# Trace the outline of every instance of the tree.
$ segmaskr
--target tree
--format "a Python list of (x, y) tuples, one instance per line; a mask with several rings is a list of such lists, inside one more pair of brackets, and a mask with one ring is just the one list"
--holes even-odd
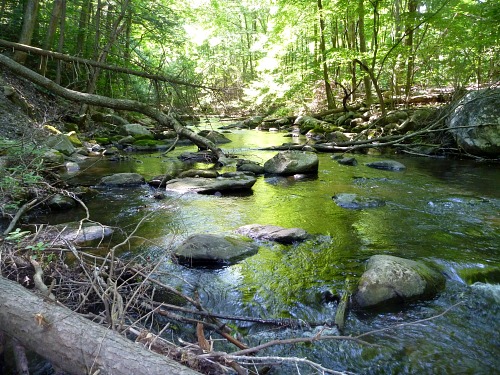
[(0, 330), (12, 338), (19, 340), (22, 345), (49, 360), (56, 366), (68, 373), (77, 375), (90, 373), (123, 375), (134, 374), (165, 374), (194, 375), (199, 373), (163, 356), (154, 353), (111, 330), (85, 319), (76, 313), (26, 289), (19, 284), (6, 279), (0, 276)]
[[(19, 39), (19, 44), (25, 44), (30, 45), (31, 43), (36, 24), (38, 14), (39, 0), (28, 0), (25, 8), (23, 22), (22, 30)], [(16, 51), (14, 56), (14, 60), (22, 64), (24, 64), (26, 60), (27, 56), (25, 52)]]

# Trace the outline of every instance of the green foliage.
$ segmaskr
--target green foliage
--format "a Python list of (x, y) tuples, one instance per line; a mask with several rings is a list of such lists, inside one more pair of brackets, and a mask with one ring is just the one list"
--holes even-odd
[(22, 202), (28, 199), (35, 194), (39, 184), (43, 178), (42, 174), (44, 170), (43, 155), (45, 150), (33, 145), (27, 145), (19, 142), (3, 150), (6, 154), (6, 167), (0, 170), (0, 200), (4, 210), (10, 210), (17, 209)]

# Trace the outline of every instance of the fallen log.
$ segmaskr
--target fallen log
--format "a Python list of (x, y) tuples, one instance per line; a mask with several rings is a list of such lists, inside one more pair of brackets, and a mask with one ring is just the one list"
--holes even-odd
[(85, 319), (76, 313), (26, 289), (17, 283), (0, 277), (0, 331), (11, 337), (16, 339), (25, 347), (35, 352), (69, 374), (89, 374), (112, 375), (144, 374), (153, 375), (157, 374), (192, 375), (199, 373), (180, 364), (168, 358), (152, 352), (120, 335), (116, 332)]
[(48, 90), (54, 94), (75, 102), (96, 106), (141, 113), (157, 121), (163, 126), (173, 129), (179, 136), (183, 136), (189, 139), (197, 145), (208, 149), (222, 162), (225, 156), (221, 149), (216, 146), (213, 142), (193, 132), (186, 127), (172, 114), (166, 114), (159, 110), (147, 104), (133, 100), (123, 99), (116, 99), (93, 94), (89, 94), (67, 89), (18, 63), (4, 55), (0, 54), (0, 65), (8, 69), (14, 73)]

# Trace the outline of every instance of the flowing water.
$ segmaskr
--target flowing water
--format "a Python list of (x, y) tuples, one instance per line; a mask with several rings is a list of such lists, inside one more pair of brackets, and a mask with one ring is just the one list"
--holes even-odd
[[(333, 320), (337, 304), (324, 299), (325, 292), (341, 293), (347, 278), (354, 281), (363, 273), (365, 261), (374, 254), (386, 254), (436, 263), (447, 277), (446, 289), (434, 299), (387, 312), (349, 312), (345, 333), (352, 336), (375, 330), (386, 329), (362, 338), (372, 345), (350, 341), (331, 340), (305, 345), (275, 346), (260, 355), (305, 357), (327, 368), (363, 374), (495, 374), (500, 366), (500, 169), (495, 165), (466, 160), (448, 160), (397, 156), (356, 155), (358, 166), (341, 166), (327, 154), (320, 154), (319, 174), (313, 177), (299, 176), (290, 177), (260, 176), (251, 194), (227, 196), (167, 193), (167, 199), (159, 201), (152, 198), (153, 190), (146, 185), (138, 188), (116, 189), (96, 187), (99, 193), (88, 205), (92, 219), (130, 231), (147, 214), (151, 215), (137, 232), (138, 238), (123, 253), (124, 258), (139, 255), (165, 259), (160, 278), (189, 294), (196, 290), (206, 308), (216, 313), (273, 319), (294, 318), (309, 322), (328, 322)], [(302, 228), (317, 236), (303, 244), (288, 246), (264, 243), (257, 254), (237, 264), (220, 269), (193, 269), (172, 263), (168, 251), (187, 236), (196, 233), (230, 233), (240, 226), (252, 223)], [(72, 178), (73, 183), (96, 184), (103, 175), (120, 172), (137, 172), (149, 178), (172, 169), (205, 168), (210, 166), (200, 164), (185, 166), (176, 159), (181, 152), (195, 150), (192, 146), (177, 147), (168, 157), (157, 154), (132, 154), (130, 160), (115, 162), (87, 162), (82, 166), (86, 172)], [(277, 152), (256, 149), (291, 141), (284, 134), (238, 130), (227, 135), (233, 142), (223, 146), (224, 150), (255, 161), (264, 162)], [(246, 323), (239, 326), (250, 346), (277, 338), (310, 337), (318, 333), (318, 328), (279, 328)], [(338, 207), (331, 198), (337, 193), (354, 193), (387, 201), (384, 207), (362, 210), (349, 210)], [(364, 163), (387, 158), (397, 159), (408, 167), (404, 172), (381, 171), (366, 167)], [(75, 211), (39, 218), (53, 224), (81, 219), (84, 211)], [(298, 372), (295, 365), (275, 366), (274, 374)], [(440, 314), (452, 307), (445, 315), (413, 325), (400, 325)], [(317, 373), (311, 368), (300, 365), (300, 374)]]

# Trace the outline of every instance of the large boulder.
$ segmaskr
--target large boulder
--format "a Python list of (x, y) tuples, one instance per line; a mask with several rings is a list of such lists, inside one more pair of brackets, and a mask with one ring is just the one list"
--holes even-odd
[(137, 139), (153, 139), (154, 137), (153, 133), (148, 129), (142, 125), (140, 124), (127, 124), (122, 126), (122, 133), (125, 135), (130, 135)]
[(309, 238), (309, 234), (304, 229), (298, 228), (284, 228), (279, 226), (269, 225), (250, 224), (241, 227), (236, 230), (237, 234), (242, 234), (254, 239), (272, 241), (285, 244), (289, 244), (303, 241)]
[(236, 172), (229, 177), (220, 176), (216, 178), (193, 177), (173, 179), (167, 182), (165, 190), (175, 191), (183, 193), (188, 192), (193, 192), (203, 194), (210, 194), (218, 192), (235, 192), (251, 190), (257, 179), (253, 176), (250, 176), (244, 173)]
[(209, 234), (196, 234), (190, 236), (185, 240), (173, 251), (173, 255), (183, 263), (195, 264), (218, 263), (233, 263), (246, 257), (255, 254), (258, 250), (258, 246), (251, 242), (241, 238)]
[(277, 153), (273, 158), (266, 161), (264, 165), (264, 171), (268, 174), (288, 175), (301, 174), (310, 174), (318, 172), (319, 162), (318, 156), (314, 152), (291, 151), (285, 151)]
[(100, 182), (101, 185), (112, 186), (129, 186), (140, 185), (146, 182), (145, 181), (144, 177), (139, 174), (135, 173), (118, 173), (112, 175), (103, 177)]
[(354, 298), (356, 305), (362, 308), (385, 307), (394, 304), (399, 304), (420, 299), (432, 298), (444, 287), (445, 281), (444, 276), (439, 272), (420, 262), (415, 261), (388, 255), (375, 255), (370, 258), (366, 266), (366, 270), (360, 278)]
[(500, 89), (485, 89), (468, 93), (457, 103), (448, 118), (448, 126), (456, 141), (459, 147), (469, 153), (476, 155), (498, 156), (500, 153)]

